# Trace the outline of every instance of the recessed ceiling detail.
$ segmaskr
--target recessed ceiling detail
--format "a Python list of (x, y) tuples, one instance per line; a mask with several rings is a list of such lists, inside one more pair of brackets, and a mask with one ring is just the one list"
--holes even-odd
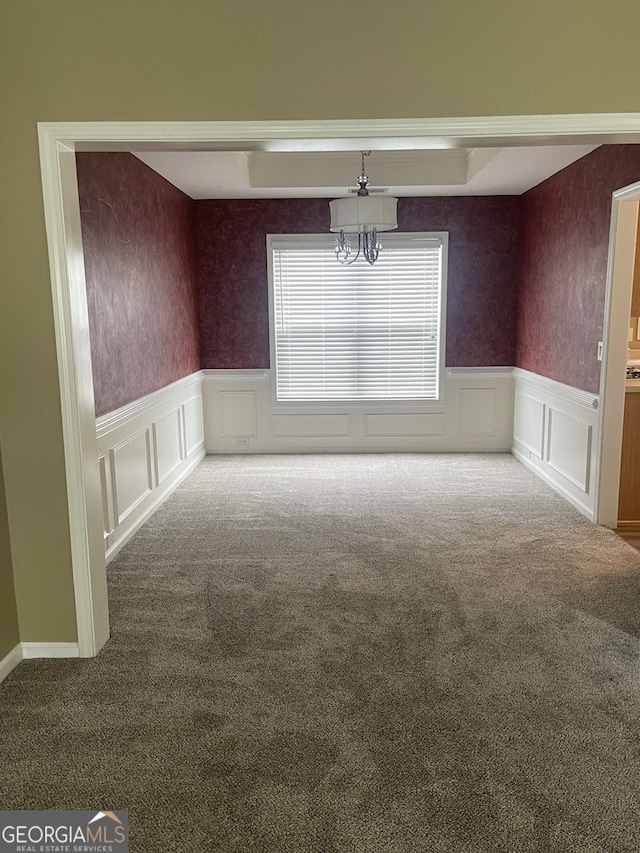
[[(355, 183), (359, 170), (359, 155), (355, 152), (211, 152), (199, 151), (183, 152), (134, 152), (138, 158), (194, 199), (326, 197), (346, 196)], [(594, 150), (595, 145), (558, 145), (529, 147), (422, 150), (373, 151), (367, 161), (367, 172), (372, 192), (378, 187), (384, 188), (393, 196), (519, 195)]]

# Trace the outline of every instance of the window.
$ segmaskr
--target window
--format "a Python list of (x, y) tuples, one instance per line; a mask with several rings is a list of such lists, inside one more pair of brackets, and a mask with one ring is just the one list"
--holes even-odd
[(397, 400), (438, 400), (444, 351), (443, 320), (445, 297), (447, 233), (394, 234), (382, 234), (383, 248), (374, 266), (360, 258), (351, 266), (342, 266), (335, 258), (332, 235), (269, 236), (272, 359), (277, 401)]

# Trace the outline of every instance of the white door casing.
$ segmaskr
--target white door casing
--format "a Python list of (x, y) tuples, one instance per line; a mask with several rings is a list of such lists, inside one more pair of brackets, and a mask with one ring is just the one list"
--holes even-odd
[[(44, 206), (51, 279), (62, 414), (73, 575), (80, 656), (96, 655), (109, 636), (101, 490), (96, 439), (86, 293), (75, 161), (75, 150), (115, 151), (140, 150), (231, 150), (306, 151), (457, 147), (489, 147), (570, 142), (602, 144), (640, 141), (640, 113), (444, 118), (437, 119), (244, 122), (96, 122), (39, 123), (38, 128)], [(614, 356), (605, 359), (607, 390), (615, 404)], [(614, 449), (604, 439), (598, 455), (598, 471), (603, 452), (609, 459)]]

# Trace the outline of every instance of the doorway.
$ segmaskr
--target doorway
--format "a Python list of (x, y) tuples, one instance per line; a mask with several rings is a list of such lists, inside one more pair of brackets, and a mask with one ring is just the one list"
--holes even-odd
[[(381, 121), (130, 123), (89, 123), (39, 124), (39, 137), (46, 225), (50, 260), (62, 411), (73, 572), (80, 656), (94, 656), (109, 638), (109, 627), (101, 495), (96, 435), (88, 324), (75, 161), (75, 150), (107, 151), (136, 149), (175, 150), (254, 150), (310, 151), (449, 147), (514, 145), (583, 142), (598, 144), (640, 141), (640, 116), (547, 116)], [(607, 404), (608, 429), (601, 429), (597, 470), (598, 522), (608, 524), (612, 517), (612, 477), (599, 475), (617, 456), (619, 481), (619, 435), (624, 388), (623, 367), (626, 351), (626, 331), (621, 352), (613, 329), (619, 324), (618, 312), (623, 286), (613, 284), (614, 277), (621, 276), (628, 247), (624, 235), (635, 229), (640, 185), (615, 194), (614, 215), (621, 224), (620, 237), (616, 229), (616, 251), (610, 256), (603, 375), (601, 421)], [(624, 324), (626, 329), (630, 299), (629, 281)], [(633, 201), (633, 211), (627, 215), (627, 201)]]

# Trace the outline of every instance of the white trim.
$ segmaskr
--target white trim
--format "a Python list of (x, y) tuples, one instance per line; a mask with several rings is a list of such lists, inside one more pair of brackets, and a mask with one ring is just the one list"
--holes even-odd
[[(106, 563), (110, 563), (153, 514), (171, 495), (175, 490), (204, 458), (206, 454), (203, 441), (202, 448), (193, 454), (189, 461), (181, 471), (179, 477), (171, 481), (167, 487), (157, 489), (155, 499), (148, 506), (145, 511), (127, 531), (124, 535), (115, 542), (106, 552)], [(147, 492), (144, 498), (149, 497)]]
[(8, 676), (18, 665), (23, 659), (23, 653), (22, 644), (18, 643), (0, 662), (0, 683), (5, 680)]
[[(545, 439), (545, 451), (544, 460), (548, 466), (574, 485), (583, 492), (588, 492), (590, 477), (590, 463), (593, 428), (583, 421), (568, 414), (564, 411), (557, 410), (551, 406), (546, 406), (547, 428)], [(585, 430), (587, 434), (587, 440), (585, 466), (583, 479), (580, 480), (561, 467), (551, 458), (552, 438), (554, 415), (572, 422)]]
[[(101, 418), (97, 424), (98, 438), (97, 445), (101, 460), (109, 458), (109, 465), (102, 465), (103, 536), (107, 562), (113, 558), (202, 459), (205, 454), (202, 409), (203, 375), (198, 371)], [(135, 480), (134, 493), (129, 493), (126, 487), (123, 499), (127, 506), (120, 507), (120, 486), (128, 481), (133, 471)], [(160, 439), (158, 427), (163, 424), (170, 426)], [(125, 455), (118, 460), (119, 451), (124, 449)]]
[(205, 381), (227, 381), (231, 382), (246, 381), (258, 381), (263, 380), (268, 381), (270, 377), (270, 369), (203, 369), (201, 372)]
[[(380, 142), (391, 137), (390, 148), (403, 139), (406, 148), (450, 148), (452, 140), (464, 143), (464, 147), (477, 147), (476, 143), (490, 141), (503, 144), (527, 141), (548, 144), (550, 140), (590, 142), (640, 142), (640, 113), (599, 113), (587, 114), (449, 117), (438, 118), (282, 121), (111, 122), (44, 122), (37, 125), (47, 136), (72, 146), (79, 142), (91, 143), (90, 150), (109, 150), (107, 144), (160, 143), (199, 150), (230, 149), (244, 142), (243, 149), (276, 151), (335, 150), (335, 140), (340, 138), (342, 150), (361, 150), (364, 140), (375, 140), (379, 148), (386, 148)], [(308, 143), (316, 141), (315, 148)]]
[(46, 658), (76, 658), (80, 657), (80, 651), (78, 643), (64, 643), (22, 642), (22, 654), (23, 660)]
[(613, 193), (612, 200), (603, 330), (603, 358), (601, 367), (600, 390), (601, 401), (600, 424), (596, 443), (595, 486), (595, 522), (613, 528), (617, 527), (623, 423), (625, 402), (624, 367), (626, 360), (627, 335), (633, 286), (633, 271), (640, 191), (640, 182), (622, 188)]
[(124, 406), (96, 418), (96, 434), (98, 439), (104, 436), (107, 432), (124, 425), (142, 413), (154, 407), (162, 405), (177, 394), (196, 386), (204, 380), (203, 371), (198, 371), (180, 379)]
[(482, 380), (505, 379), (512, 378), (515, 368), (508, 366), (488, 366), (484, 367), (449, 367), (445, 368), (445, 378), (455, 380)]
[(548, 475), (545, 470), (538, 467), (519, 450), (515, 446), (511, 448), (512, 455), (516, 458), (545, 482), (555, 491), (570, 503), (591, 521), (594, 521), (594, 511), (588, 506), (577, 498), (557, 481)]
[(520, 143), (580, 141), (596, 143), (640, 141), (640, 112), (591, 114), (473, 117), (398, 120), (394, 119), (322, 121), (200, 122), (47, 122), (38, 124), (44, 210), (49, 258), (60, 389), (73, 579), (80, 655), (94, 656), (108, 638), (108, 608), (103, 543), (102, 505), (93, 410), (93, 393), (80, 222), (74, 156), (78, 142), (86, 150), (130, 150), (133, 144), (140, 149), (146, 146), (207, 150), (335, 150), (335, 139), (344, 150), (359, 150), (366, 147), (397, 149), (401, 140), (406, 148), (467, 147)]
[(39, 127), (39, 140), (45, 221), (49, 254), (62, 415), (72, 567), (79, 649), (82, 656), (94, 656), (109, 638), (109, 622), (102, 526), (101, 492), (95, 431), (93, 384), (90, 354), (89, 330), (74, 146), (65, 146), (54, 136)]
[(590, 407), (596, 410), (599, 408), (599, 395), (584, 391), (573, 386), (567, 385), (542, 375), (531, 372), (522, 368), (514, 367), (513, 372), (514, 379), (519, 380), (545, 391), (577, 403), (581, 405)]
[[(512, 444), (513, 407), (513, 381), (511, 368), (488, 369), (461, 373), (462, 379), (445, 375), (443, 400), (438, 404), (404, 400), (366, 401), (323, 401), (319, 403), (275, 404), (271, 397), (271, 384), (262, 377), (253, 382), (239, 369), (234, 377), (227, 375), (219, 382), (214, 375), (203, 384), (203, 393), (206, 449), (211, 454), (227, 453), (240, 454), (327, 452), (333, 453), (390, 452), (509, 452)], [(482, 433), (469, 432), (475, 416), (484, 424)], [(372, 420), (385, 424), (384, 428), (371, 429)], [(247, 404), (247, 394), (251, 394), (252, 405)], [(468, 395), (469, 390), (483, 393)]]
[[(514, 372), (514, 410), (512, 454), (568, 500), (592, 522), (595, 517), (595, 492), (592, 474), (595, 467), (595, 449), (600, 415), (593, 395), (536, 374), (516, 368)], [(587, 441), (577, 440), (575, 434), (568, 438), (566, 430), (569, 423), (582, 430)], [(523, 411), (520, 405), (522, 401), (539, 404), (540, 411)], [(533, 434), (539, 436), (540, 446), (529, 440)], [(556, 448), (553, 460), (551, 453), (552, 445)]]

